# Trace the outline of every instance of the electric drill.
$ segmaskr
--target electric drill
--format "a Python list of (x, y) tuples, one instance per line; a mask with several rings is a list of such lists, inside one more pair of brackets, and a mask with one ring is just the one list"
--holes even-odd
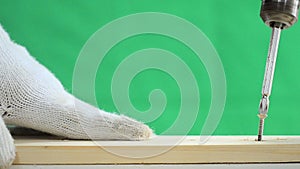
[(294, 24), (298, 19), (299, 0), (262, 0), (260, 15), (262, 19), (268, 26), (272, 28), (272, 34), (268, 54), (265, 71), (263, 84), (262, 89), (262, 97), (260, 101), (259, 108), (259, 113), (258, 115), (260, 120), (259, 125), (258, 141), (261, 141), (262, 139), (264, 124), (264, 120), (267, 116), (269, 105), (269, 99), (271, 92), (272, 84), (274, 73), (277, 54), (280, 37), (281, 30), (288, 28)]

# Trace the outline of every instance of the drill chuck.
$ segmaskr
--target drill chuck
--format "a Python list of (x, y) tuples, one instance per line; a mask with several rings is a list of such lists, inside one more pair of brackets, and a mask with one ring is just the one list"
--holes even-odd
[(283, 29), (287, 28), (293, 25), (298, 19), (299, 0), (262, 0), (260, 15), (262, 19), (268, 26), (273, 27), (277, 27)]

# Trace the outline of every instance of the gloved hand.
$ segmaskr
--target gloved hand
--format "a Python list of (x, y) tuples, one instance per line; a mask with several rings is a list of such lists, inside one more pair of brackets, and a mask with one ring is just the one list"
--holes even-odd
[(13, 141), (3, 122), (15, 125), (29, 128), (64, 137), (75, 139), (106, 139), (139, 140), (151, 138), (152, 131), (147, 125), (125, 116), (108, 113), (92, 106), (76, 98), (72, 95), (65, 91), (62, 85), (56, 77), (47, 69), (36, 61), (28, 52), (25, 48), (11, 41), (8, 35), (0, 25), (0, 102), (1, 106), (0, 111), (2, 118), (0, 122), (1, 130), (0, 139), (1, 137), (0, 148), (0, 163), (1, 169), (10, 165), (14, 156), (14, 148)]
[(12, 163), (15, 157), (15, 148), (14, 144), (13, 139), (5, 125), (3, 120), (1, 116), (0, 118), (0, 134), (1, 132), (0, 139), (0, 169), (7, 169)]

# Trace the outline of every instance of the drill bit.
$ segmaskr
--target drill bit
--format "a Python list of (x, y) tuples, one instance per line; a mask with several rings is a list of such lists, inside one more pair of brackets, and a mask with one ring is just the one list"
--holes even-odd
[(271, 94), (272, 85), (275, 67), (279, 42), (280, 38), (281, 28), (282, 30), (282, 24), (275, 24), (272, 28), (272, 33), (268, 54), (265, 71), (263, 84), (262, 91), (262, 98), (260, 101), (259, 109), (259, 113), (258, 115), (260, 120), (259, 125), (258, 141), (262, 141), (263, 132), (264, 128), (264, 121), (267, 116), (268, 111), (269, 107), (269, 98)]

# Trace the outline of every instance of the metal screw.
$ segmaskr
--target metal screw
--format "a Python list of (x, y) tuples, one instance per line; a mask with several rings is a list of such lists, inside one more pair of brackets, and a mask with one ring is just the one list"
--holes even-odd
[(262, 137), (264, 128), (264, 119), (260, 119), (259, 126), (259, 130), (258, 137), (257, 141), (262, 141)]

